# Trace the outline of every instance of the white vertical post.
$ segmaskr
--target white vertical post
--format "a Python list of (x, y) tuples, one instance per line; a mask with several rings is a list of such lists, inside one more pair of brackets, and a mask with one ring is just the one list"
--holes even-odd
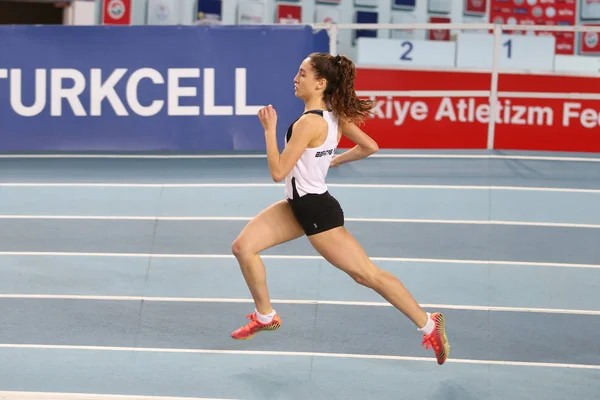
[(337, 55), (337, 38), (338, 28), (336, 24), (332, 24), (328, 27), (330, 54), (333, 55)]
[(501, 39), (502, 29), (501, 25), (494, 25), (494, 38), (493, 42), (494, 44), (493, 59), (491, 75), (491, 84), (489, 101), (490, 103), (490, 117), (488, 126), (487, 149), (490, 150), (494, 149), (495, 127), (495, 121), (497, 113), (498, 95), (498, 75), (501, 46)]

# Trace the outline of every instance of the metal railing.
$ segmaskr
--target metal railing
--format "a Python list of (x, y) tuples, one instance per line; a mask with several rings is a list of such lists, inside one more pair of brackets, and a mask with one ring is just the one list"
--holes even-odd
[[(344, 29), (357, 30), (453, 30), (485, 30), (493, 32), (494, 42), (493, 59), (491, 69), (491, 79), (489, 92), (483, 91), (476, 93), (469, 92), (471, 97), (489, 97), (490, 115), (496, 115), (499, 94), (498, 89), (499, 65), (501, 54), (501, 36), (504, 31), (530, 31), (586, 33), (591, 32), (600, 34), (600, 26), (557, 26), (535, 25), (516, 25), (481, 23), (426, 23), (404, 24), (376, 24), (354, 23), (346, 24), (324, 23), (309, 24), (315, 29), (320, 29), (328, 31), (329, 37), (329, 48), (330, 54), (337, 55), (337, 43), (339, 31)], [(495, 130), (495, 118), (489, 118), (487, 137), (488, 149), (493, 149)], [(564, 92), (564, 98), (574, 98), (578, 97), (600, 99), (600, 95), (593, 95), (581, 94), (581, 96), (574, 96)], [(449, 96), (464, 96), (463, 91), (453, 91)], [(514, 97), (532, 97), (525, 93), (516, 93)], [(448, 96), (444, 91), (440, 91), (437, 96)], [(423, 96), (422, 92), (414, 95)]]

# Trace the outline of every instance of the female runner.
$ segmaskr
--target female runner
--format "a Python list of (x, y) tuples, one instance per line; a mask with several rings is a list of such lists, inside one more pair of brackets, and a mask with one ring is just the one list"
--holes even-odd
[[(355, 66), (351, 60), (343, 56), (333, 56), (326, 53), (312, 53), (302, 62), (295, 78), (295, 95), (305, 102), (305, 111), (287, 130), (285, 149), (280, 155), (276, 137), (277, 113), (271, 105), (260, 109), (258, 116), (264, 128), (268, 165), (274, 182), (285, 180), (285, 199), (277, 202), (263, 210), (248, 223), (232, 244), (232, 251), (237, 259), (255, 304), (255, 311), (247, 316), (250, 322), (232, 333), (233, 339), (249, 339), (262, 330), (277, 330), (283, 322), (272, 306), (266, 282), (266, 272), (259, 253), (276, 245), (293, 240), (305, 235), (317, 252), (333, 265), (345, 272), (358, 283), (374, 290), (410, 319), (421, 333), (426, 349), (433, 348), (439, 365), (444, 364), (449, 354), (450, 348), (445, 331), (445, 322), (442, 313), (426, 313), (396, 277), (374, 265), (361, 246), (344, 226), (344, 215), (339, 203), (328, 191), (325, 180), (329, 168), (367, 157), (378, 150), (377, 144), (357, 126), (371, 111), (374, 102), (359, 99), (354, 90)], [(339, 156), (333, 156), (342, 134), (357, 145)]]

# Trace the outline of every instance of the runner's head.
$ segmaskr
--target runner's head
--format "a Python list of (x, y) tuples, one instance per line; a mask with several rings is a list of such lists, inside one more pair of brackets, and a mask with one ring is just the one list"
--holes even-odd
[(318, 95), (325, 103), (340, 119), (359, 123), (367, 117), (374, 105), (372, 101), (359, 99), (355, 92), (354, 83), (356, 72), (354, 63), (348, 58), (344, 56), (334, 56), (327, 53), (312, 53), (302, 62), (299, 71), (294, 80), (296, 88), (296, 95), (306, 102)]

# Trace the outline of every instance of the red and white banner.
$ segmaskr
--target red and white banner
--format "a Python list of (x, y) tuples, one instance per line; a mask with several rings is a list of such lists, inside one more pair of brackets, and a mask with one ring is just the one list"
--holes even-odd
[[(515, 25), (565, 25), (572, 26), (576, 25), (576, 4), (577, 0), (568, 0), (520, 1), (491, 0), (489, 17), (489, 21), (493, 23)], [(535, 35), (553, 35), (556, 39), (556, 54), (566, 54), (570, 55), (574, 54), (575, 36), (574, 32), (551, 32), (536, 31)], [(525, 31), (506, 31), (506, 33), (525, 34)]]
[[(579, 54), (600, 54), (600, 33), (596, 32), (579, 32), (580, 41)], [(581, 24), (584, 26), (598, 26), (598, 24)]]
[[(444, 41), (450, 41), (450, 29), (431, 29), (428, 31), (429, 35), (429, 40)], [(435, 17), (433, 16), (429, 18), (429, 23), (434, 23), (447, 24), (451, 22), (451, 19), (447, 17)]]
[(103, 0), (102, 5), (102, 24), (107, 25), (131, 25), (131, 0)]
[(276, 22), (284, 24), (297, 24), (301, 23), (301, 18), (302, 10), (301, 6), (297, 5), (290, 5), (278, 4), (277, 7), (277, 11)]
[(483, 15), (486, 13), (487, 5), (487, 0), (465, 0), (464, 5), (465, 8), (464, 13), (470, 15)]
[[(363, 129), (376, 140), (381, 148), (410, 149), (487, 149), (487, 137), (490, 109), (488, 97), (465, 96), (459, 97), (418, 97), (418, 91), (490, 91), (491, 73), (432, 71), (419, 71), (357, 68), (356, 89), (361, 97), (375, 99), (374, 117), (367, 120)], [(499, 78), (499, 92), (508, 92), (508, 96), (500, 96), (495, 117), (495, 133), (494, 148), (509, 150), (600, 152), (600, 100), (578, 100), (556, 98), (565, 93), (600, 93), (600, 79), (594, 78), (542, 75), (501, 74)], [(514, 97), (515, 92), (537, 92), (529, 98)], [(416, 91), (415, 97), (402, 96), (398, 91)], [(348, 148), (354, 145), (344, 138), (339, 147)]]

